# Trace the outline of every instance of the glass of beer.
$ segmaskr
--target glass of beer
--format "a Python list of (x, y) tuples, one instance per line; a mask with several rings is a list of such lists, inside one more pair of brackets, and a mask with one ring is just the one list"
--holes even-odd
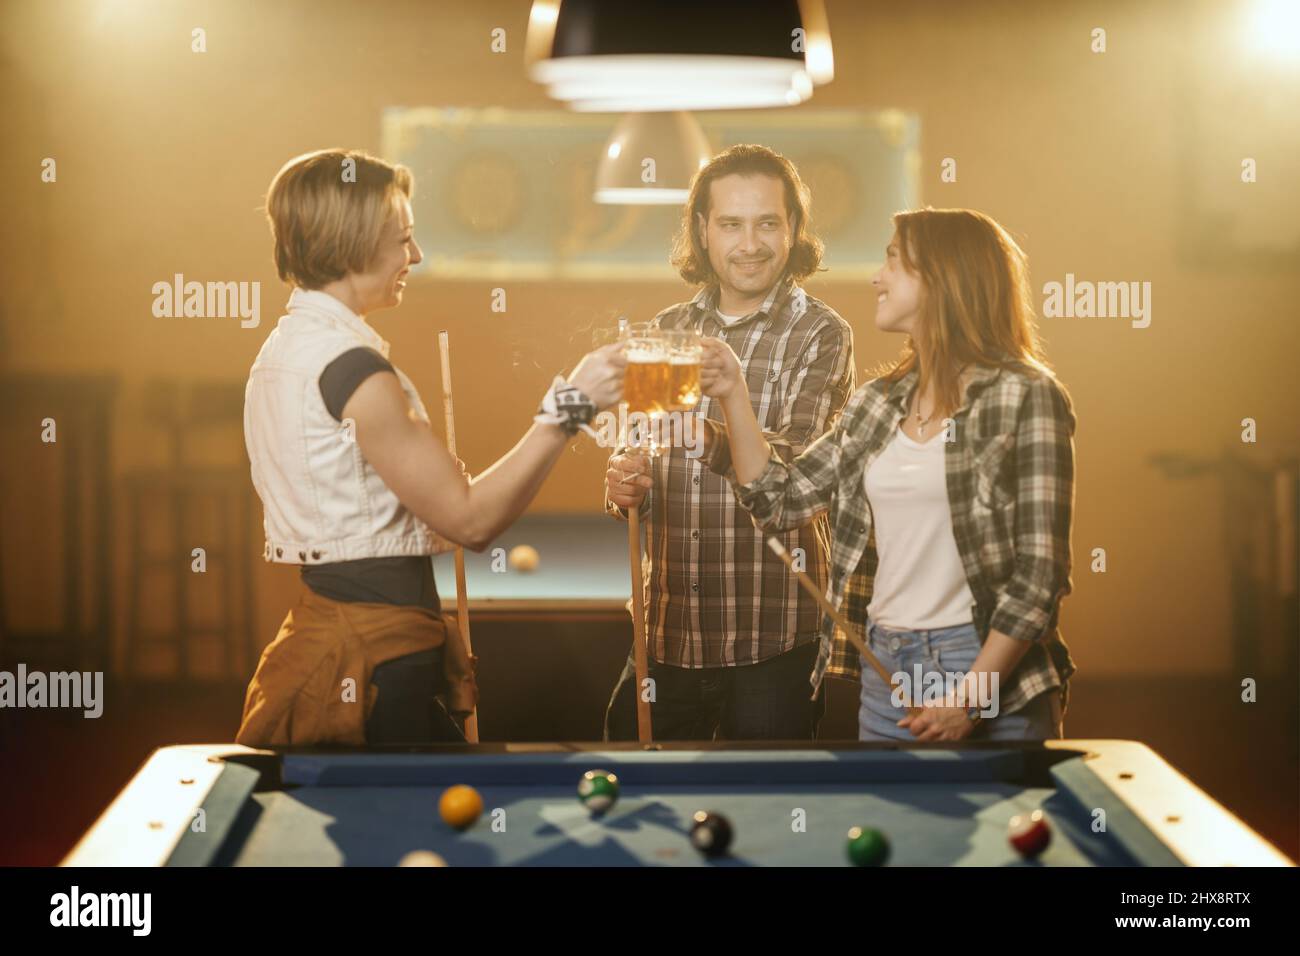
[(700, 374), (702, 355), (701, 335), (693, 330), (677, 330), (664, 333), (668, 343), (669, 361), (669, 409), (677, 411), (692, 411), (701, 400)]
[(664, 334), (646, 325), (634, 325), (629, 327), (624, 343), (627, 362), (624, 379), (623, 396), (629, 415), (637, 413), (644, 417), (636, 445), (653, 457), (659, 455), (659, 445), (655, 436), (658, 420), (671, 406), (669, 342)]

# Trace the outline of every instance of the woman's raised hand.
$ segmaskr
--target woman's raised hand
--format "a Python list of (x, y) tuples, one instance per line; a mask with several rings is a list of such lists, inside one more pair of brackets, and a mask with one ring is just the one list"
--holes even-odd
[(600, 411), (617, 404), (621, 399), (626, 360), (621, 343), (614, 343), (596, 349), (584, 356), (567, 380), (587, 396)]

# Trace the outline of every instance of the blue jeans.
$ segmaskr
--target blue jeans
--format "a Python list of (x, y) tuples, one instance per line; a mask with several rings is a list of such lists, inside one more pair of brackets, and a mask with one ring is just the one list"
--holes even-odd
[[(931, 673), (967, 673), (982, 647), (974, 623), (928, 630), (901, 630), (868, 623), (868, 646), (888, 673), (904, 672), (912, 679), (919, 664), (924, 678)], [(974, 732), (966, 739), (973, 741), (1030, 741), (1062, 737), (1062, 706), (1060, 690), (1054, 689), (1037, 696), (1018, 711), (980, 720)], [(895, 726), (906, 713), (891, 701), (891, 690), (869, 664), (861, 660), (861, 687), (859, 721), (859, 739), (866, 741), (897, 740), (909, 741), (915, 739), (910, 730)]]

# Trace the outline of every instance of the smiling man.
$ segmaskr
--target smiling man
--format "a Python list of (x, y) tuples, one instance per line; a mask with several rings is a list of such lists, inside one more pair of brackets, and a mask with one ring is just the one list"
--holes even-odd
[[(815, 663), (820, 610), (766, 543), (725, 482), (700, 457), (679, 446), (653, 461), (619, 450), (610, 460), (606, 479), (607, 511), (624, 519), (633, 506), (649, 526), (645, 578), (653, 727), (656, 739), (811, 739), (824, 708), (823, 699), (810, 700), (809, 677)], [(792, 163), (766, 147), (740, 144), (722, 152), (696, 174), (672, 258), (684, 280), (701, 288), (695, 298), (662, 311), (653, 323), (664, 330), (689, 329), (725, 340), (740, 358), (753, 406), (768, 442), (790, 461), (829, 428), (854, 389), (851, 328), (838, 314), (797, 286), (819, 268), (823, 247), (811, 228), (809, 194)], [(825, 586), (830, 532), (824, 516), (812, 524), (780, 536), (814, 579)], [(606, 717), (607, 739), (636, 739), (636, 675), (630, 658), (611, 698)], [(708, 397), (699, 406), (706, 446), (722, 422), (721, 409)]]

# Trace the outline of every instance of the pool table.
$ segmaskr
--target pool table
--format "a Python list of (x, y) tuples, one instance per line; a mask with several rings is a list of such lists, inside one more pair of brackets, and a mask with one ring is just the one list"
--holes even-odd
[[(572, 514), (526, 513), (481, 553), (466, 552), (467, 603), (481, 689), (479, 729), (482, 740), (601, 740), (605, 708), (632, 645), (632, 619), (627, 607), (631, 593), (626, 524), (598, 510)], [(499, 547), (506, 553), (521, 543), (534, 547), (541, 556), (536, 571), (493, 570), (493, 551)], [(444, 553), (433, 558), (435, 578), (445, 613), (455, 615), (456, 596), (453, 555)]]
[[(1023, 862), (1008, 845), (1005, 828), (1011, 815), (1042, 808), (1053, 828), (1052, 842), (1034, 866), (1292, 865), (1288, 859), (1142, 743), (1118, 740), (1071, 740), (1021, 745), (984, 744), (955, 749), (940, 746), (675, 744), (642, 745), (511, 744), (371, 750), (312, 749), (252, 750), (232, 744), (159, 748), (64, 861), (64, 865), (276, 866), (395, 865), (411, 850), (433, 850), (452, 866), (503, 865), (847, 865), (844, 834), (855, 824), (880, 828), (892, 843), (891, 865), (1015, 865)], [(700, 808), (722, 812), (736, 829), (732, 853), (716, 862), (704, 860), (687, 841), (691, 815)], [(436, 808), (442, 789), (459, 782), (478, 788), (488, 810), (472, 828), (459, 833), (442, 822)], [(580, 774), (595, 767), (616, 772), (622, 797), (604, 817), (591, 817), (575, 796)], [(504, 812), (504, 833), (489, 823), (496, 809)], [(1104, 810), (1105, 832), (1092, 831), (1098, 810)], [(806, 833), (791, 825), (803, 810)], [(203, 833), (190, 825), (202, 809)]]
[[(465, 551), (467, 603), (474, 620), (608, 619), (627, 619), (631, 587), (626, 525), (601, 511), (569, 514), (525, 514), (481, 553)], [(454, 606), (456, 594), (453, 555), (446, 552), (433, 558), (435, 579), (438, 591), (449, 608)], [(494, 551), (499, 548), (507, 554), (517, 545), (531, 545), (541, 556), (535, 571), (517, 570), (498, 559), (494, 568)]]

